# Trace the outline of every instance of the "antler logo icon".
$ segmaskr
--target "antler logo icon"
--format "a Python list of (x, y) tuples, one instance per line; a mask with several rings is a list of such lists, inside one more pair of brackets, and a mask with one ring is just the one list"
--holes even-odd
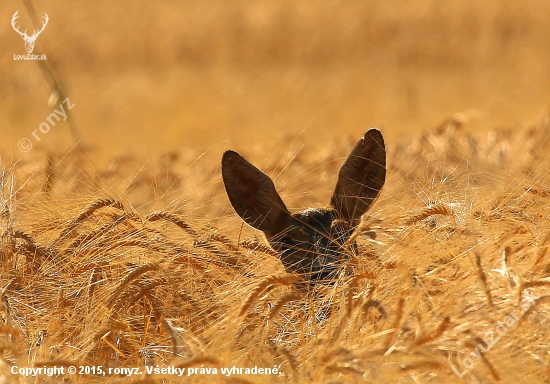
[(16, 11), (11, 20), (11, 24), (14, 30), (19, 33), (25, 42), (25, 47), (28, 54), (32, 53), (34, 48), (35, 42), (37, 38), (47, 25), (49, 19), (46, 13), (44, 15), (44, 21), (42, 27), (39, 31), (34, 30), (34, 33), (30, 36), (27, 35), (27, 30), (24, 32), (19, 31), (19, 29), (16, 25), (16, 19), (19, 18), (18, 11)]

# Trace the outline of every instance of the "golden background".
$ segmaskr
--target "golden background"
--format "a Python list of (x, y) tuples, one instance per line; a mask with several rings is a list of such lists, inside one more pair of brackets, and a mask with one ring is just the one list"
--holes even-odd
[[(115, 1), (73, 2), (33, 1), (39, 21), (46, 12), (50, 22), (37, 40), (35, 54), (46, 53), (75, 106), (72, 110), (83, 144), (112, 153), (134, 151), (149, 154), (192, 146), (196, 149), (247, 147), (253, 142), (268, 142), (302, 132), (304, 141), (330, 139), (345, 133), (357, 138), (370, 126), (379, 126), (390, 139), (406, 132), (428, 130), (455, 113), (462, 113), (471, 129), (524, 126), (546, 112), (550, 99), (550, 3), (546, 1), (446, 1), (388, 1), (221, 1)], [(43, 148), (64, 150), (74, 145), (66, 124), (58, 124), (37, 143), (29, 135), (53, 110), (48, 106), (51, 90), (36, 62), (14, 60), (14, 55), (25, 54), (24, 42), (9, 23), (18, 9), (20, 30), (34, 29), (25, 2), (11, 0), (0, 3), (0, 125), (1, 149), (18, 155), (17, 142), (25, 136)]]
[[(280, 367), (283, 376), (229, 376), (225, 381), (258, 383), (443, 382), (549, 383), (550, 375), (549, 343), (550, 251), (550, 1), (451, 2), (281, 1), (4, 1), (0, 3), (0, 362), (0, 383), (43, 382), (87, 383), (101, 380), (84, 375), (28, 379), (12, 374), (11, 367), (75, 365), (116, 367)], [(381, 128), (387, 151), (387, 178), (379, 197), (352, 235), (358, 247), (329, 238), (342, 249), (341, 273), (334, 284), (318, 283), (305, 295), (300, 276), (289, 274), (260, 231), (244, 224), (230, 204), (219, 169), (223, 150), (236, 149), (271, 178), (290, 212), (329, 204), (341, 165), (364, 132), (373, 125)], [(33, 53), (48, 55), (47, 62), (14, 61), (14, 55), (25, 54), (24, 42), (9, 23), (17, 10), (20, 30), (40, 28), (44, 12), (50, 17)], [(60, 105), (51, 92), (61, 90), (69, 96), (75, 125), (60, 122), (37, 141), (31, 134)], [(166, 383), (182, 381), (168, 375), (142, 375), (131, 378), (115, 374), (104, 377), (107, 383)], [(192, 382), (212, 383), (221, 376), (196, 375)], [(16, 148), (22, 139), (31, 140), (32, 149), (24, 154)], [(76, 146), (69, 128), (77, 131), (82, 145)], [(504, 336), (496, 330), (503, 321), (509, 326)], [(530, 296), (529, 310), (517, 306)]]

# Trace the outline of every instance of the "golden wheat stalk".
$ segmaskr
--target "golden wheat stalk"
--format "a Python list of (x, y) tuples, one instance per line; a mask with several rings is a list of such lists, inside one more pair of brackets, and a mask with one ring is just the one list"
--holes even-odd
[(431, 216), (436, 215), (454, 216), (454, 212), (448, 205), (444, 204), (438, 204), (433, 206), (432, 206), (425, 209), (419, 213), (411, 217), (405, 221), (405, 225), (410, 225), (414, 224)]
[(525, 188), (525, 191), (530, 193), (536, 195), (546, 198), (546, 197), (550, 197), (550, 190), (541, 190), (533, 188)]
[(298, 370), (298, 365), (299, 365), (296, 358), (287, 348), (283, 347), (278, 349), (281, 355), (285, 358), (289, 365), (289, 366), (294, 373), (297, 374)]
[[(550, 279), (548, 278), (544, 278), (546, 279), (542, 279), (531, 281), (520, 280), (520, 284), (519, 284), (517, 296), (518, 296), (518, 301), (522, 302), (521, 301), (522, 296), (524, 289), (539, 287), (546, 286), (550, 285)], [(532, 305), (530, 309), (533, 307)]]
[(400, 369), (404, 371), (408, 371), (421, 369), (425, 370), (432, 371), (436, 369), (440, 369), (443, 365), (439, 362), (432, 360), (425, 360), (427, 361), (423, 361), (412, 363), (413, 364), (406, 363), (402, 364)]
[(106, 207), (113, 207), (118, 209), (124, 212), (124, 205), (119, 201), (115, 199), (111, 198), (106, 198), (102, 199), (99, 199), (95, 201), (90, 205), (72, 222), (77, 224), (81, 222), (89, 217), (96, 211), (101, 208)]
[(358, 358), (350, 349), (341, 347), (339, 347), (329, 351), (321, 357), (320, 362), (324, 365), (323, 369), (328, 374), (346, 375), (349, 374), (359, 377), (364, 375), (364, 371), (360, 369), (357, 362)]
[[(24, 255), (27, 260), (27, 264), (32, 258), (37, 264), (41, 259), (46, 259), (55, 260), (55, 253), (51, 249), (36, 244), (33, 238), (29, 235), (21, 231), (16, 231), (12, 234), (14, 239), (20, 238), (26, 242), (20, 245), (15, 246), (15, 252)], [(38, 255), (38, 259), (36, 258)]]
[(109, 340), (108, 339), (109, 335), (113, 332), (111, 331), (106, 332), (101, 338), (101, 340), (107, 344), (110, 347), (117, 353), (122, 356), (124, 356), (124, 352), (123, 352), (113, 343)]
[(342, 258), (341, 256), (342, 262), (347, 257), (347, 253), (349, 248), (354, 244), (357, 238), (361, 232), (362, 227), (364, 226), (364, 222), (361, 222), (355, 229), (353, 232), (346, 241), (346, 242), (343, 247), (342, 252)]
[[(356, 299), (354, 295), (356, 291), (360, 280), (365, 279), (372, 279), (376, 276), (370, 273), (362, 273), (364, 274), (359, 274), (352, 277), (346, 291), (346, 312), (348, 317), (351, 317), (354, 307), (354, 302)], [(374, 292), (374, 285), (369, 291), (369, 295), (368, 299), (370, 299)]]
[(13, 252), (25, 256), (28, 273), (33, 273), (38, 270), (42, 261), (46, 259), (62, 261), (59, 257), (56, 257), (56, 253), (49, 248), (37, 245), (31, 236), (21, 231), (15, 231), (13, 234), (13, 239), (21, 239), (25, 241), (25, 243), (14, 246)]
[(40, 268), (41, 263), (44, 259), (48, 258), (48, 253), (43, 252), (39, 250), (39, 248), (26, 244), (24, 245), (17, 245), (14, 250), (15, 253), (25, 256), (25, 263), (27, 267), (27, 273), (32, 274)]
[(73, 220), (69, 222), (69, 223), (54, 242), (54, 245), (59, 243), (63, 239), (71, 232), (78, 227), (78, 225), (88, 218), (96, 211), (101, 208), (106, 207), (113, 207), (118, 209), (124, 212), (124, 207), (122, 203), (116, 199), (110, 198), (105, 198), (103, 199), (99, 199), (95, 201), (90, 205)]
[(380, 302), (376, 300), (372, 299), (369, 299), (361, 308), (361, 312), (365, 314), (368, 310), (368, 309), (372, 307), (377, 309), (378, 312), (385, 318), (389, 317), (388, 316), (386, 311)]
[(159, 286), (168, 284), (165, 278), (160, 278), (146, 283), (139, 287), (139, 290), (132, 292), (126, 292), (120, 296), (120, 301), (124, 301), (124, 308), (130, 308), (137, 302), (142, 298), (146, 296), (151, 296), (151, 292)]
[(484, 352), (482, 348), (478, 348), (479, 345), (484, 345), (487, 343), (480, 337), (476, 335), (473, 339), (476, 343), (470, 342), (466, 342), (466, 346), (477, 351), (480, 355), (483, 363), (489, 370), (492, 376), (495, 381), (500, 381), (500, 376), (498, 372), (492, 363), (487, 359), (486, 352)]
[(386, 353), (390, 352), (390, 348), (392, 344), (394, 338), (397, 334), (399, 330), (399, 326), (404, 313), (405, 299), (405, 290), (401, 295), (398, 301), (396, 311), (396, 315), (394, 320), (391, 326), (390, 325), (391, 332), (388, 334), (384, 343), (384, 350), (386, 350)]
[(550, 301), (550, 295), (544, 295), (546, 296), (539, 297), (532, 302), (529, 307), (522, 315), (519, 320), (518, 325), (520, 325), (538, 306), (544, 302), (549, 301)]
[(170, 336), (172, 343), (172, 354), (177, 357), (180, 342), (179, 340), (179, 336), (177, 332), (171, 323), (171, 322), (166, 319), (162, 319), (162, 323), (166, 329), (167, 329), (170, 334)]
[(476, 270), (476, 275), (480, 283), (489, 305), (493, 308), (493, 304), (492, 295), (487, 283), (486, 275), (484, 271), (481, 263), (481, 259), (478, 253), (476, 251), (474, 254), (474, 258)]
[(208, 235), (207, 241), (211, 241), (212, 240), (220, 243), (226, 246), (229, 250), (234, 251), (238, 251), (238, 247), (231, 243), (231, 241), (225, 235), (217, 233), (213, 233)]
[(105, 267), (110, 265), (110, 262), (106, 261), (103, 261), (99, 262), (95, 262), (89, 263), (72, 271), (71, 273), (71, 277), (74, 277), (79, 275), (85, 273), (90, 270), (97, 269), (101, 270)]
[(238, 262), (233, 258), (228, 257), (229, 255), (218, 248), (207, 241), (196, 239), (193, 242), (193, 247), (196, 248), (204, 249), (208, 251), (221, 258), (224, 258), (224, 261), (228, 261), (229, 263), (233, 265), (238, 264)]
[(124, 218), (124, 216), (117, 217), (117, 219), (91, 231), (83, 233), (77, 236), (71, 243), (67, 248), (73, 250), (80, 246), (84, 243), (87, 243), (93, 240), (98, 238), (106, 233), (110, 230), (117, 226)]
[(521, 280), (521, 279), (516, 273), (511, 270), (510, 265), (509, 266), (512, 253), (512, 247), (506, 246), (503, 252), (502, 262), (502, 266), (503, 276), (507, 278), (508, 287), (510, 291), (516, 286), (516, 281)]
[(173, 345), (173, 352), (176, 357), (177, 353), (177, 349), (179, 348), (180, 333), (185, 336), (184, 340), (189, 350), (192, 355), (205, 355), (205, 346), (201, 340), (194, 334), (183, 327), (176, 327), (172, 325), (172, 319), (164, 319), (162, 323), (169, 331), (171, 334)]
[(250, 294), (248, 298), (245, 302), (239, 313), (239, 317), (244, 315), (254, 303), (261, 294), (273, 287), (278, 286), (284, 286), (293, 284), (302, 278), (298, 275), (285, 273), (271, 276), (266, 278), (262, 280)]
[(42, 188), (44, 193), (49, 194), (51, 191), (55, 176), (55, 172), (54, 161), (53, 155), (50, 153), (48, 153), (46, 164), (44, 171), (45, 178), (44, 183)]
[(354, 302), (354, 296), (357, 284), (357, 281), (354, 279), (352, 279), (346, 290), (345, 294), (346, 304), (346, 315), (349, 319), (350, 318), (353, 310)]
[(144, 274), (150, 271), (159, 269), (159, 265), (156, 263), (149, 263), (137, 268), (126, 277), (120, 284), (111, 296), (109, 300), (106, 303), (106, 305), (109, 309), (113, 305), (125, 289), (134, 281), (140, 277)]
[[(385, 318), (387, 318), (387, 314), (385, 310), (381, 304), (376, 300), (372, 299), (373, 296), (376, 289), (376, 285), (372, 285), (369, 290), (365, 298), (363, 299), (365, 302), (361, 307), (359, 311), (360, 315), (364, 318), (365, 314), (367, 313), (368, 309), (372, 307), (376, 308), (381, 315)], [(360, 324), (362, 323), (358, 322), (358, 326), (362, 325)]]
[(498, 372), (494, 366), (488, 359), (484, 353), (482, 356), (482, 361), (487, 368), (488, 368), (491, 373), (492, 376), (495, 381), (500, 381), (500, 376), (498, 373)]
[(334, 346), (333, 348), (327, 349), (324, 352), (321, 356), (320, 360), (318, 361), (323, 365), (331, 362), (337, 359), (341, 360), (347, 356), (351, 353), (348, 349), (340, 346)]
[(535, 267), (546, 257), (548, 249), (548, 246), (545, 246), (541, 249), (539, 249), (536, 260), (535, 261), (533, 264), (532, 270), (535, 270)]
[(278, 258), (279, 254), (271, 248), (264, 244), (258, 243), (260, 242), (256, 239), (252, 240), (243, 240), (239, 242), (239, 246), (241, 246), (249, 250), (256, 251), (258, 251)]
[(330, 337), (331, 342), (336, 343), (339, 341), (342, 334), (344, 330), (348, 325), (349, 321), (349, 317), (346, 312), (344, 315), (340, 317), (340, 322), (339, 320), (338, 324), (332, 333)]
[(273, 320), (277, 315), (280, 311), (284, 305), (292, 301), (297, 301), (303, 298), (305, 294), (301, 293), (291, 293), (282, 297), (275, 305), (271, 311), (271, 312), (268, 318), (269, 320)]
[(528, 281), (524, 281), (520, 286), (520, 292), (521, 294), (523, 290), (527, 288), (538, 287), (550, 285), (550, 280), (546, 279), (539, 279), (541, 280)]
[(147, 216), (147, 220), (152, 222), (160, 220), (164, 220), (172, 223), (183, 229), (194, 237), (199, 237), (199, 234), (188, 224), (179, 217), (175, 215), (162, 211), (155, 211)]
[(432, 333), (428, 334), (426, 334), (417, 338), (413, 343), (414, 346), (418, 346), (433, 341), (441, 336), (445, 330), (446, 330), (450, 323), (450, 317), (446, 316), (439, 325)]
[(19, 238), (24, 240), (28, 243), (31, 244), (35, 244), (35, 242), (33, 238), (29, 235), (25, 233), (22, 231), (16, 231), (13, 233), (13, 237), (15, 238)]

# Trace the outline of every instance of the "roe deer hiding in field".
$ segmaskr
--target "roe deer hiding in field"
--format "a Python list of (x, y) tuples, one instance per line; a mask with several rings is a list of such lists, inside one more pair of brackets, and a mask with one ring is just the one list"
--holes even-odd
[[(380, 131), (374, 128), (367, 131), (353, 149), (339, 171), (338, 180), (328, 208), (310, 208), (294, 214), (289, 212), (276, 190), (273, 181), (265, 174), (236, 152), (230, 150), (225, 152), (222, 159), (222, 176), (229, 199), (237, 214), (249, 225), (264, 232), (269, 244), (280, 254), (280, 258), (287, 272), (308, 275), (311, 280), (322, 280), (334, 278), (341, 259), (344, 245), (359, 223), (362, 215), (367, 211), (380, 192), (385, 181), (386, 171), (386, 152), (383, 137)], [(355, 250), (356, 245), (354, 241), (351, 245)]]

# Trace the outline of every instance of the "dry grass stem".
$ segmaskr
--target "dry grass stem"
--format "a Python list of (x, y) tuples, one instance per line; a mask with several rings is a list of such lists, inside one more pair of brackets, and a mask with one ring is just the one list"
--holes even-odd
[(438, 204), (425, 209), (421, 212), (407, 219), (405, 222), (406, 225), (410, 225), (414, 224), (431, 216), (436, 215), (454, 216), (453, 210), (448, 206), (444, 204)]
[(485, 295), (488, 303), (492, 308), (493, 305), (493, 301), (492, 297), (491, 292), (488, 286), (486, 276), (481, 263), (481, 259), (478, 253), (474, 253), (475, 266), (476, 270), (476, 274), (478, 278), (478, 280)]

